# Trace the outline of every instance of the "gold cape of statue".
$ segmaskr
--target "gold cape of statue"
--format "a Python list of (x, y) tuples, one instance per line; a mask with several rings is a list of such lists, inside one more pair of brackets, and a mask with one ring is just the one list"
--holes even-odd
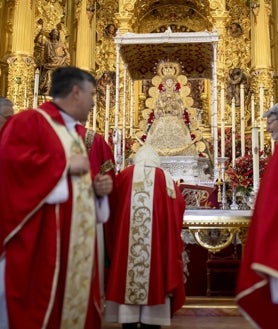
[(184, 155), (189, 156), (197, 156), (198, 154), (190, 133), (189, 129), (185, 122), (185, 109), (191, 106), (193, 102), (192, 98), (188, 96), (190, 92), (190, 88), (186, 86), (187, 78), (183, 75), (179, 75), (180, 71), (179, 64), (174, 62), (162, 62), (158, 67), (158, 74), (152, 80), (152, 82), (155, 87), (150, 88), (150, 95), (152, 98), (146, 103), (150, 108), (154, 107), (154, 114), (155, 118), (146, 138), (146, 143), (155, 148), (159, 155), (164, 156)]

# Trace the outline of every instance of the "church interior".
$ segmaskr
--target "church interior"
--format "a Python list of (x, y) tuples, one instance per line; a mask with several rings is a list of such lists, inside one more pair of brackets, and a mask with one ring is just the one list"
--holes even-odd
[[(255, 197), (259, 187), (260, 176), (274, 147), (261, 116), (278, 100), (278, 2), (274, 0), (62, 0), (0, 0), (0, 94), (13, 102), (15, 112), (37, 107), (44, 101), (50, 99), (49, 92), (51, 73), (57, 67), (70, 65), (79, 67), (92, 73), (98, 80), (96, 104), (89, 114), (87, 126), (102, 134), (113, 150), (118, 172), (132, 162), (132, 157), (142, 143), (149, 143), (155, 147), (161, 157), (162, 166), (169, 171), (178, 183), (186, 200), (187, 208), (184, 218), (184, 226), (186, 290), (188, 297), (233, 298), (237, 273)], [(259, 167), (253, 166), (255, 160)]]

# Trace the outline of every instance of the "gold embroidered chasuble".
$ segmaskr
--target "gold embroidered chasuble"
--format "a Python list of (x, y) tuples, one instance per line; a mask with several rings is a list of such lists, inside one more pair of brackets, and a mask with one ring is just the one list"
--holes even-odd
[[(84, 327), (86, 318), (94, 263), (95, 231), (96, 222), (93, 190), (90, 173), (79, 176), (71, 176), (72, 186), (72, 207), (71, 230), (69, 240), (68, 262), (64, 297), (61, 324), (61, 329), (79, 329)], [(38, 110), (46, 119), (55, 131), (61, 142), (64, 148), (67, 160), (72, 154), (82, 154), (87, 155), (87, 153), (82, 139), (75, 131), (69, 132), (66, 127), (56, 123), (44, 111)], [(52, 296), (45, 322), (46, 323), (52, 305), (54, 301), (54, 297), (57, 286), (58, 273), (59, 269), (59, 254), (60, 232), (57, 233), (57, 257), (55, 275), (53, 286)], [(63, 179), (67, 173), (65, 172), (61, 179)], [(56, 226), (59, 228), (59, 221)], [(58, 208), (56, 213), (59, 214)]]
[(155, 168), (153, 167), (140, 167), (135, 166), (133, 178), (133, 185), (131, 199), (131, 208), (129, 242), (129, 255), (127, 269), (127, 276), (125, 296), (125, 304), (147, 304), (148, 300), (149, 282), (151, 258), (152, 238), (152, 221), (153, 199)]

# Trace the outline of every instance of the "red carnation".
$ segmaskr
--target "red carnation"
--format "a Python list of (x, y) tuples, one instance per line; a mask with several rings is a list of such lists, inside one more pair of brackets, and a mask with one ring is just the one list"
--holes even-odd
[(165, 89), (162, 83), (160, 83), (158, 87), (158, 88), (160, 92), (165, 91)]
[(175, 85), (175, 91), (179, 91), (181, 88), (181, 86), (179, 82), (178, 81)]

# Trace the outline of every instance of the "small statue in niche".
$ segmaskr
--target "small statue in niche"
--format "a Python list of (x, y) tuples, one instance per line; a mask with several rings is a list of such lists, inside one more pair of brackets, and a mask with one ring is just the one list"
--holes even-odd
[(243, 33), (243, 31), (241, 25), (238, 23), (234, 22), (230, 25), (229, 30), (230, 34), (232, 37), (236, 37), (236, 38), (241, 36)]
[(108, 24), (105, 28), (105, 33), (106, 37), (110, 38), (111, 39), (115, 37), (116, 35), (116, 29), (115, 25), (111, 23), (112, 24)]
[(67, 47), (60, 39), (60, 32), (56, 27), (50, 31), (49, 35), (49, 39), (46, 39), (40, 36), (44, 33), (42, 29), (37, 37), (36, 36), (35, 42), (42, 43), (43, 54), (42, 66), (39, 87), (39, 93), (41, 94), (48, 95), (49, 93), (51, 77), (52, 72), (58, 67), (65, 66), (70, 66), (70, 55), (69, 51)]
[(229, 72), (227, 80), (227, 101), (230, 105), (234, 97), (235, 101), (235, 106), (240, 106), (240, 86), (243, 85), (244, 87), (245, 99), (247, 98), (249, 90), (249, 80), (247, 76), (242, 69), (238, 68), (231, 68)]

